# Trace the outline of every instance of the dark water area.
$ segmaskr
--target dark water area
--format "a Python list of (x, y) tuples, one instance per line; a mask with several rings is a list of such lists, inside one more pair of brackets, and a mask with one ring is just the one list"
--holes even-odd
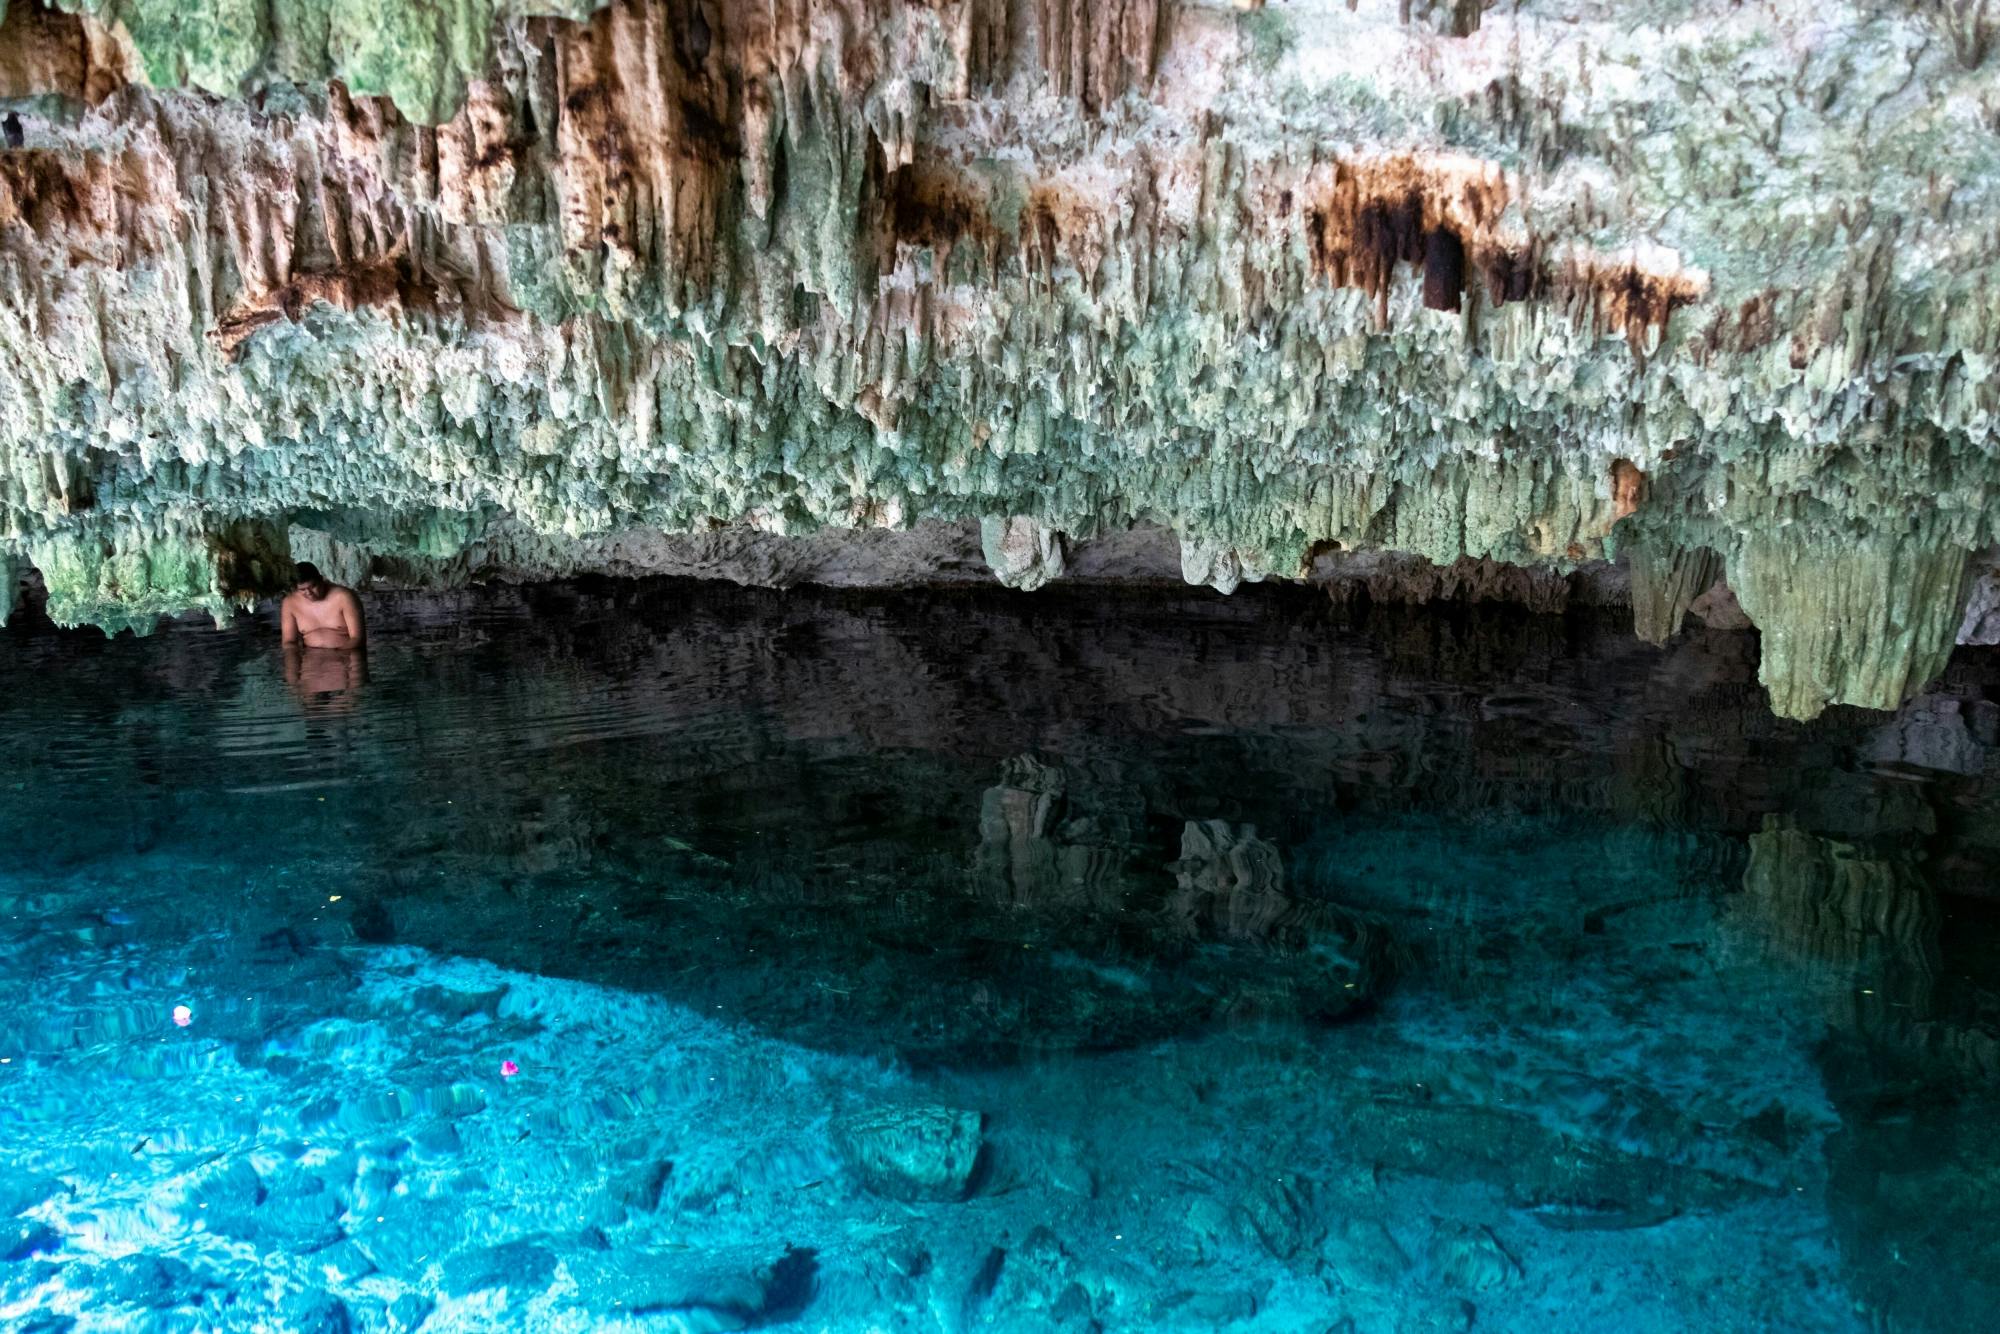
[(369, 656), (284, 658), (270, 624), (174, 625), (143, 641), (18, 622), (0, 640), (0, 1223), (0, 1325), (32, 1329), (1971, 1329), (1987, 1325), (2000, 1288), (2000, 653), (1973, 649), (1895, 716), (1840, 708), (1807, 725), (1772, 718), (1755, 679), (1755, 637), (1702, 632), (1650, 649), (1619, 615), (1341, 609), (1306, 591), (779, 594), (655, 581), (374, 600)]

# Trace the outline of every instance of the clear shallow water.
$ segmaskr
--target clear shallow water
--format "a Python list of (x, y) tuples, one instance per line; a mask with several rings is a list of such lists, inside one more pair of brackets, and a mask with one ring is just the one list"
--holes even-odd
[(1305, 595), (776, 596), (647, 583), (374, 605), (377, 645), (363, 674), (331, 661), (288, 674), (268, 627), (176, 627), (143, 642), (17, 626), (0, 636), (0, 1202), (0, 1325), (52, 1329), (1021, 1329), (1962, 1329), (1988, 1321), (2000, 1278), (2000, 662), (1974, 653), (1896, 718), (1840, 710), (1807, 727), (1769, 717), (1744, 637), (1712, 635), (1646, 650), (1613, 622), (1432, 614), (1347, 619)]

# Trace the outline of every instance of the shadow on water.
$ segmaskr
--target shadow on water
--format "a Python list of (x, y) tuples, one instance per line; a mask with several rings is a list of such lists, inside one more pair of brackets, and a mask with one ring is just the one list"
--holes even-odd
[[(2000, 1151), (1990, 1131), (2000, 1067), (2000, 661), (1963, 652), (1942, 681), (1895, 716), (1838, 708), (1808, 726), (1772, 718), (1755, 679), (1754, 638), (1697, 631), (1660, 650), (1634, 643), (1621, 617), (1339, 610), (1297, 590), (1194, 593), (767, 594), (643, 581), (412, 598), (371, 608), (373, 654), (282, 659), (268, 627), (174, 628), (143, 642), (16, 627), (1, 637), (3, 869), (60, 893), (114, 861), (128, 869), (90, 905), (169, 937), (228, 918), (254, 959), (295, 959), (347, 944), (406, 946), (659, 995), (805, 1046), (1001, 1077), (1014, 1064), (1211, 1032), (1344, 1029), (1353, 1087), (1325, 1111), (1379, 1170), (1484, 1181), (1545, 1228), (1643, 1228), (1743, 1198), (1823, 1187), (1856, 1293), (1897, 1322), (1943, 1328), (1993, 1301)], [(1839, 1124), (1816, 1124), (1756, 1061), (1773, 1013), (1803, 1033)], [(1739, 1049), (1743, 1086), (1712, 1098), (1697, 1088), (1723, 1048)], [(1909, 1267), (1954, 1278), (1911, 1296)]]

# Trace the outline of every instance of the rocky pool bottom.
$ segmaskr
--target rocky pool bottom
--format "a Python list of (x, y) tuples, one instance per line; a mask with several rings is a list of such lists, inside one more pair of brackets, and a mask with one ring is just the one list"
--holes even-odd
[(2000, 1294), (2000, 659), (1974, 650), (1897, 716), (1838, 709), (1807, 726), (1769, 716), (1748, 636), (1701, 632), (1649, 650), (1613, 618), (1342, 611), (1296, 593), (775, 595), (651, 581), (376, 600), (370, 659), (285, 661), (269, 625), (176, 625), (136, 642), (18, 622), (0, 644), (0, 1324), (22, 1330), (1939, 1330), (1976, 1328)]

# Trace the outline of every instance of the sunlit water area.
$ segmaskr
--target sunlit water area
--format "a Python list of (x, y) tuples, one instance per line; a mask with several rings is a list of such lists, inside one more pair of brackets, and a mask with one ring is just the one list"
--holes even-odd
[(0, 1325), (12, 1330), (1339, 1331), (1965, 1330), (1990, 1327), (2000, 1294), (2000, 659), (1972, 649), (1897, 716), (1837, 708), (1809, 725), (1771, 717), (1748, 636), (1700, 632), (1648, 649), (1618, 616), (1341, 609), (1306, 591), (777, 594), (656, 581), (372, 599), (373, 651), (286, 664), (270, 623), (175, 624), (144, 640), (56, 630), (26, 614), (0, 636)]

